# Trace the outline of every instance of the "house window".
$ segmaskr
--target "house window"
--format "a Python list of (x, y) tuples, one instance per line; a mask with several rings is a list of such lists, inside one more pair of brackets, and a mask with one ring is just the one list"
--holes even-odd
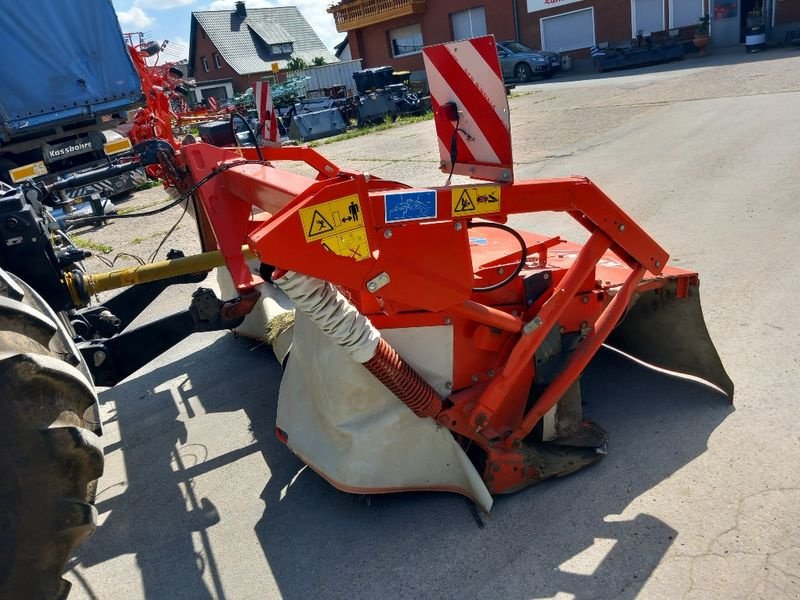
[(485, 35), (487, 34), (485, 14), (485, 10), (483, 6), (454, 13), (451, 16), (454, 40), (460, 40)]
[(209, 72), (210, 68), (209, 69), (209, 64), (207, 59), (205, 56), (201, 56), (201, 61), (203, 68), (205, 72)]
[(391, 45), (392, 56), (396, 57), (419, 53), (421, 52), (423, 45), (423, 40), (420, 25), (417, 24), (388, 31)]
[(705, 13), (703, 0), (671, 0), (669, 5), (670, 21), (670, 28), (677, 28), (692, 25), (696, 25), (700, 17)]
[(215, 65), (217, 69), (221, 69), (222, 68), (222, 64), (220, 55), (217, 53), (214, 54), (214, 59)]
[(277, 44), (271, 45), (271, 54), (291, 54), (293, 50), (293, 43), (285, 43), (283, 44)]

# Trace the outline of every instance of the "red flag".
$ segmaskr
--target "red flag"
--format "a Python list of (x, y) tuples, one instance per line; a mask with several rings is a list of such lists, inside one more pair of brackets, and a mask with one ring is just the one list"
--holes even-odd
[(281, 145), (277, 122), (277, 118), (275, 113), (268, 82), (262, 81), (253, 84), (254, 95), (259, 124), (259, 131), (266, 146), (279, 146)]
[(218, 104), (216, 98), (210, 95), (207, 99), (208, 106), (211, 111), (216, 111), (218, 108)]

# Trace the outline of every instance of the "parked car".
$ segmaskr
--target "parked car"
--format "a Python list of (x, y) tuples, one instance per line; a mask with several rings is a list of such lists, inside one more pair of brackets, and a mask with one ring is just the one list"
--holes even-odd
[(497, 49), (504, 78), (517, 80), (522, 83), (528, 82), (535, 77), (546, 79), (552, 77), (555, 72), (561, 69), (561, 56), (555, 52), (534, 50), (516, 41), (497, 42)]

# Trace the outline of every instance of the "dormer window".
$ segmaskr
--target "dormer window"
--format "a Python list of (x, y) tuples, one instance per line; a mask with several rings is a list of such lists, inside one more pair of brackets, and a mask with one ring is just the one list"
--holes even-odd
[(293, 43), (284, 43), (282, 44), (272, 44), (271, 49), (272, 54), (291, 54), (293, 51)]

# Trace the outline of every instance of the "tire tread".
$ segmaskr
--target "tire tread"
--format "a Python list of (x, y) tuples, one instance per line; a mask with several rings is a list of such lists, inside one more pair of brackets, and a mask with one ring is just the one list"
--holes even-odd
[(9, 551), (0, 550), (0, 599), (60, 600), (67, 597), (71, 584), (61, 577), (66, 563), (78, 545), (90, 537), (96, 527), (97, 511), (93, 505), (97, 481), (104, 468), (99, 425), (84, 419), (91, 412), (97, 413), (97, 397), (92, 383), (80, 367), (81, 359), (61, 322), (32, 289), (0, 269), (0, 407), (3, 413), (0, 423), (0, 469), (3, 479), (0, 489), (13, 491), (0, 496), (0, 518), (11, 524)]

